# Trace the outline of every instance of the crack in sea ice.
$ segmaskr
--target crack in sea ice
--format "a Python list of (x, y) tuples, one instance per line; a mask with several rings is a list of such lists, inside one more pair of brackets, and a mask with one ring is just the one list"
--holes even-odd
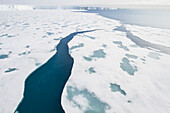
[(136, 36), (133, 34), (128, 30), (126, 28), (124, 25), (120, 25), (122, 26), (119, 26), (113, 30), (124, 32), (126, 33), (126, 37), (128, 38), (137, 45), (141, 47), (141, 48), (145, 48), (149, 49), (152, 48), (158, 50), (163, 53), (170, 55), (170, 47), (164, 46), (165, 45), (155, 44), (150, 42), (142, 39), (140, 37)]
[(73, 59), (69, 53), (69, 50), (68, 43), (72, 40), (75, 35), (88, 32), (92, 32), (96, 30), (87, 30), (89, 31), (84, 31), (72, 33), (64, 38), (60, 40), (59, 44), (57, 46), (57, 52), (44, 64), (31, 73), (26, 79), (25, 82), (25, 87), (23, 95), (23, 98), (17, 108), (15, 112), (24, 113), (65, 113), (65, 112), (62, 107), (61, 102), (61, 97), (63, 89), (67, 81), (71, 74), (71, 72), (74, 60)]

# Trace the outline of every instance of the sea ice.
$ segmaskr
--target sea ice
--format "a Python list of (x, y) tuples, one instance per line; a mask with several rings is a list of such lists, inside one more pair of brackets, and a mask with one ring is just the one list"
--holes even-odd
[[(24, 82), (28, 75), (44, 63), (55, 54), (56, 46), (62, 38), (73, 32), (84, 30), (100, 29), (93, 32), (82, 34), (75, 36), (71, 42), (69, 42), (70, 54), (74, 59), (74, 63), (71, 75), (64, 89), (62, 96), (62, 105), (66, 113), (86, 113), (90, 112), (103, 113), (129, 113), (166, 113), (170, 112), (170, 99), (170, 91), (169, 72), (170, 62), (169, 49), (170, 41), (169, 37), (170, 31), (169, 29), (156, 28), (125, 24), (123, 26), (127, 29), (115, 29), (123, 25), (118, 21), (113, 19), (109, 19), (93, 13), (86, 13), (76, 12), (73, 10), (35, 10), (33, 11), (8, 11), (6, 12), (0, 11), (0, 63), (0, 107), (1, 105), (0, 113), (13, 113), (22, 98), (24, 87)], [(142, 47), (129, 38), (137, 37), (151, 44), (162, 45), (157, 48), (152, 48)], [(110, 83), (117, 84), (116, 87), (121, 93), (112, 92)], [(16, 68), (18, 70), (11, 71), (12, 68)], [(10, 71), (12, 72), (5, 73), (5, 71)], [(129, 74), (135, 75), (130, 77)], [(127, 31), (131, 33), (127, 35)], [(165, 51), (164, 48), (168, 48)], [(121, 67), (122, 64), (123, 70)]]

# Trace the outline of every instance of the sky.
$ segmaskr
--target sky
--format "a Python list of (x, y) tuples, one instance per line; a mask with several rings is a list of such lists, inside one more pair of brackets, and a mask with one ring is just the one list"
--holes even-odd
[(33, 5), (117, 5), (115, 4), (124, 5), (170, 5), (170, 0), (0, 0), (0, 4), (16, 4)]

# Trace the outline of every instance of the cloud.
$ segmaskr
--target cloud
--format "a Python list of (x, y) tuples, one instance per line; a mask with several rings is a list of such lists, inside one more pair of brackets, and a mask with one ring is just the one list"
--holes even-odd
[(170, 6), (170, 0), (0, 0), (0, 4), (21, 4), (38, 5), (111, 5), (120, 4), (125, 5), (132, 4), (143, 5), (141, 4), (146, 5), (165, 5), (169, 4)]

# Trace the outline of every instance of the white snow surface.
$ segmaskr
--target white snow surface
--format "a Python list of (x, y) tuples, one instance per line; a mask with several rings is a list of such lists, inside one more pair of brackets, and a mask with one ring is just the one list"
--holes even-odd
[[(0, 58), (0, 113), (13, 113), (22, 98), (24, 87), (24, 81), (32, 71), (44, 63), (56, 52), (55, 47), (59, 42), (60, 39), (74, 32), (83, 30), (102, 29), (96, 31), (75, 36), (69, 43), (69, 48), (83, 43), (83, 47), (81, 47), (70, 50), (70, 54), (74, 59), (74, 63), (71, 75), (64, 89), (62, 96), (62, 105), (66, 113), (88, 113), (88, 109), (95, 111), (94, 107), (92, 107), (90, 103), (99, 102), (107, 104), (107, 108), (99, 108), (105, 110), (97, 113), (170, 113), (170, 69), (170, 55), (164, 54), (152, 49), (143, 48), (136, 46), (134, 42), (127, 38), (125, 32), (112, 30), (121, 25), (118, 21), (105, 18), (95, 14), (76, 12), (69, 10), (57, 10), (49, 11), (16, 11), (8, 12), (0, 11), (0, 55), (8, 55), (8, 58)], [(129, 25), (125, 25), (127, 29), (144, 40), (157, 44), (168, 46), (170, 45), (170, 30), (166, 29), (155, 28)], [(133, 67), (136, 66), (137, 70), (134, 75), (130, 75), (120, 67), (123, 59), (125, 57), (129, 60), (129, 64)], [(125, 91), (127, 95), (123, 95), (119, 92), (111, 92), (110, 83), (120, 85), (121, 89)], [(80, 92), (72, 98), (72, 101), (67, 98), (69, 94), (67, 88), (69, 86), (76, 90)], [(104, 54), (104, 57), (94, 57), (93, 52), (98, 50), (103, 50)], [(113, 41), (117, 41), (122, 42), (122, 45), (127, 47), (128, 51), (120, 48), (118, 44), (113, 43)], [(136, 55), (136, 59), (128, 57), (125, 54)], [(16, 70), (9, 72), (6, 71), (10, 68), (16, 68)], [(88, 72), (91, 66), (95, 71), (92, 73)], [(89, 57), (91, 62), (84, 58), (85, 57)], [(77, 107), (78, 104), (83, 107)]]

